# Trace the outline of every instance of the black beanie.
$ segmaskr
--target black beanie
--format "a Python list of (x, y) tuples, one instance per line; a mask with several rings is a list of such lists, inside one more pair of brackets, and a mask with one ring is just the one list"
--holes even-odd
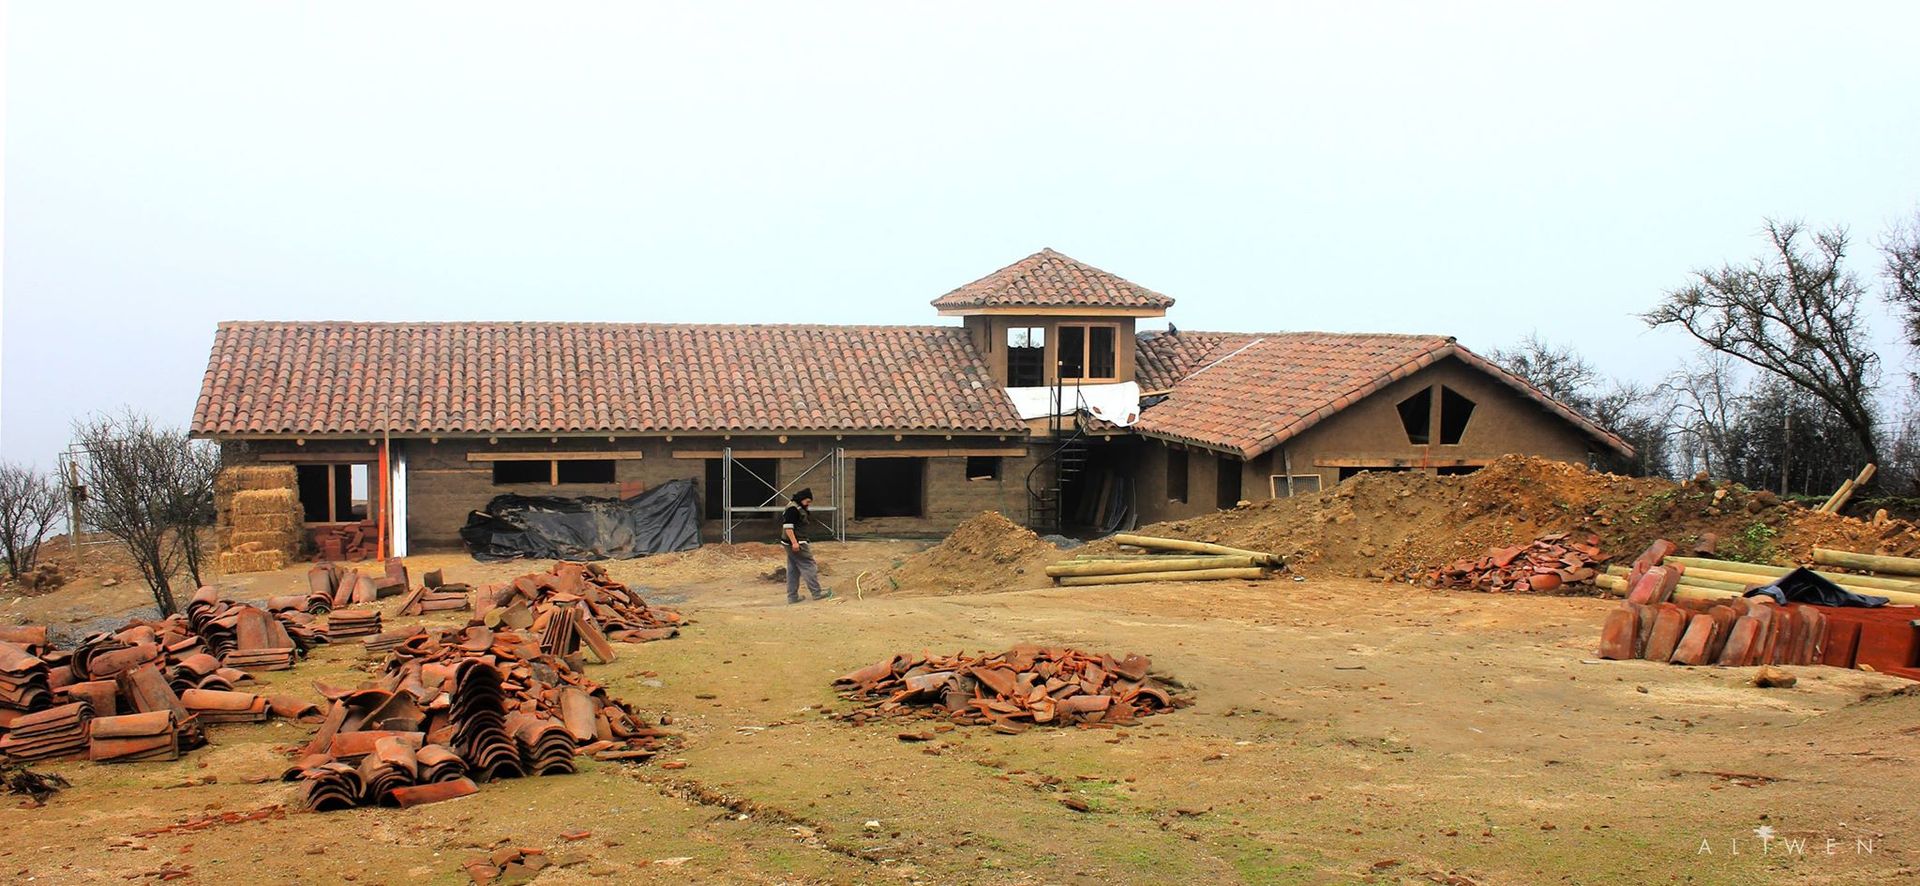
[(791, 496), (790, 500), (796, 503), (813, 498), (813, 495), (810, 488), (802, 488), (796, 492)]

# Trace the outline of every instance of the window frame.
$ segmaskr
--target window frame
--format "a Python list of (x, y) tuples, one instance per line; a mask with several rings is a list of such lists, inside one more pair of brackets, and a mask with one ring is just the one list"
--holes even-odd
[[(997, 481), (1002, 478), (1003, 464), (1003, 457), (995, 455), (964, 456), (963, 471), (964, 477), (968, 482), (979, 481)], [(990, 466), (990, 470), (982, 472), (976, 470), (976, 462)]]
[[(1006, 345), (1004, 363), (1008, 387), (1039, 387), (1047, 384), (1047, 356), (1049, 352), (1049, 344), (1054, 338), (1045, 324), (1037, 325), (1007, 326), (1005, 330)], [(1031, 367), (1021, 367), (1022, 371), (1037, 373), (1037, 380), (1032, 384), (1020, 384), (1016, 378), (1015, 359), (1017, 355), (1023, 359), (1028, 358), (1034, 351), (1038, 352), (1035, 365)], [(1013, 335), (1020, 330), (1027, 333), (1027, 344), (1016, 346), (1011, 340)], [(1040, 334), (1040, 342), (1038, 346), (1031, 344), (1032, 336), (1036, 331)]]
[[(1054, 364), (1056, 376), (1062, 380), (1099, 383), (1117, 382), (1120, 378), (1121, 346), (1121, 323), (1105, 321), (1077, 322), (1055, 324), (1055, 355)], [(1064, 361), (1058, 353), (1058, 344), (1061, 340), (1060, 330), (1069, 327), (1077, 328), (1080, 334), (1079, 375), (1067, 375), (1064, 371)], [(1094, 367), (1093, 332), (1097, 328), (1111, 330), (1111, 351), (1109, 359), (1109, 373), (1105, 375), (1090, 374)]]

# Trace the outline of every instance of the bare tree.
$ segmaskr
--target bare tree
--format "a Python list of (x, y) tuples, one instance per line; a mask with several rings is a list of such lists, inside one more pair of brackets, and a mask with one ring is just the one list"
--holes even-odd
[(1679, 326), (1712, 350), (1751, 364), (1819, 398), (1846, 424), (1869, 459), (1878, 460), (1878, 422), (1873, 399), (1879, 364), (1859, 309), (1865, 290), (1857, 278), (1843, 267), (1848, 241), (1844, 228), (1813, 234), (1809, 245), (1800, 223), (1768, 221), (1765, 227), (1773, 253), (1746, 264), (1696, 271), (1694, 283), (1668, 293), (1664, 303), (1642, 317), (1651, 327)]
[(1695, 473), (1697, 468), (1711, 476), (1722, 476), (1732, 458), (1732, 431), (1737, 411), (1739, 393), (1731, 359), (1723, 355), (1708, 354), (1692, 365), (1675, 372), (1660, 388), (1673, 404), (1673, 428), (1679, 447), (1677, 468), (1684, 474)]
[(1920, 349), (1920, 213), (1916, 213), (1915, 218), (1892, 228), (1882, 246), (1884, 273), (1888, 283), (1887, 299), (1903, 316), (1908, 344)]
[(28, 467), (8, 463), (0, 465), (0, 547), (3, 551), (9, 576), (18, 577), (35, 564), (40, 546), (63, 510), (66, 500), (64, 487), (52, 478)]
[(1553, 345), (1531, 333), (1515, 347), (1492, 350), (1489, 356), (1492, 361), (1625, 440), (1635, 451), (1631, 458), (1609, 455), (1601, 459), (1601, 468), (1637, 476), (1665, 475), (1670, 463), (1673, 437), (1661, 391), (1649, 391), (1637, 385), (1614, 381), (1602, 390), (1600, 373), (1571, 347)]
[(80, 463), (81, 482), (87, 493), (83, 505), (86, 520), (125, 544), (163, 615), (175, 613), (179, 607), (170, 584), (175, 574), (185, 565), (197, 582), (200, 561), (199, 530), (211, 505), (212, 466), (217, 465), (217, 455), (211, 461), (203, 452), (211, 447), (189, 438), (184, 432), (157, 427), (150, 419), (130, 411), (117, 416), (99, 417), (76, 424), (76, 441), (86, 452)]
[(1588, 403), (1592, 389), (1597, 385), (1599, 375), (1592, 366), (1570, 347), (1554, 346), (1539, 338), (1537, 333), (1531, 333), (1514, 347), (1495, 349), (1488, 355), (1493, 362), (1526, 380), (1556, 400), (1579, 409)]

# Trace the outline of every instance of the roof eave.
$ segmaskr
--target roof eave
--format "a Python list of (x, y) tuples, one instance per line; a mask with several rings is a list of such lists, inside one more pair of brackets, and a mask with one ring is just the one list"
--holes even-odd
[(995, 305), (991, 306), (969, 305), (965, 306), (937, 306), (937, 315), (945, 317), (959, 317), (979, 315), (1058, 316), (1125, 316), (1147, 318), (1166, 316), (1167, 307), (1117, 306), (1103, 306)]

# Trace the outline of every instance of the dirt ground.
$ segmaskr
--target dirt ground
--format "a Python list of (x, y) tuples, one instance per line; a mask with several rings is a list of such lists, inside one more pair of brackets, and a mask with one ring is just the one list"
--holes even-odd
[[(273, 780), (311, 726), (214, 726), (211, 745), (171, 764), (51, 764), (74, 784), (43, 807), (0, 806), (0, 870), (13, 882), (139, 882), (168, 866), (190, 870), (189, 882), (466, 883), (460, 862), (502, 843), (543, 848), (567, 866), (548, 868), (537, 882), (1004, 883), (1210, 882), (1595, 883), (1909, 882), (1920, 875), (1920, 836), (1912, 831), (1912, 769), (1920, 754), (1920, 697), (1907, 682), (1868, 673), (1801, 667), (1795, 689), (1752, 689), (1748, 671), (1592, 660), (1598, 626), (1611, 600), (1445, 592), (1347, 579), (1142, 585), (927, 597), (856, 592), (924, 546), (893, 541), (817, 545), (837, 600), (785, 606), (782, 587), (758, 578), (777, 563), (775, 551), (709, 549), (674, 557), (609, 564), (614, 576), (697, 618), (676, 640), (620, 647), (619, 661), (589, 670), (617, 696), (670, 715), (686, 737), (681, 769), (584, 762), (578, 775), (493, 782), (474, 797), (410, 810), (301, 811), (296, 787)], [(1020, 640), (1146, 655), (1195, 694), (1194, 706), (1120, 730), (951, 731), (924, 745), (901, 742), (886, 724), (858, 727), (827, 719), (821, 711), (849, 709), (829, 688), (832, 677), (902, 650), (1002, 649)], [(76, 584), (53, 594), (6, 603), (7, 621), (84, 619), (140, 602), (141, 587)], [(373, 664), (349, 641), (263, 682), (314, 698), (311, 680), (350, 681)], [(477, 564), (462, 555), (410, 557), (413, 570), (443, 567), (452, 581), (500, 580), (546, 563)], [(281, 806), (286, 815), (181, 833), (141, 835), (205, 815)], [(233, 582), (241, 599), (303, 587), (299, 568)], [(1077, 813), (1059, 802), (1070, 793), (1092, 807)]]

